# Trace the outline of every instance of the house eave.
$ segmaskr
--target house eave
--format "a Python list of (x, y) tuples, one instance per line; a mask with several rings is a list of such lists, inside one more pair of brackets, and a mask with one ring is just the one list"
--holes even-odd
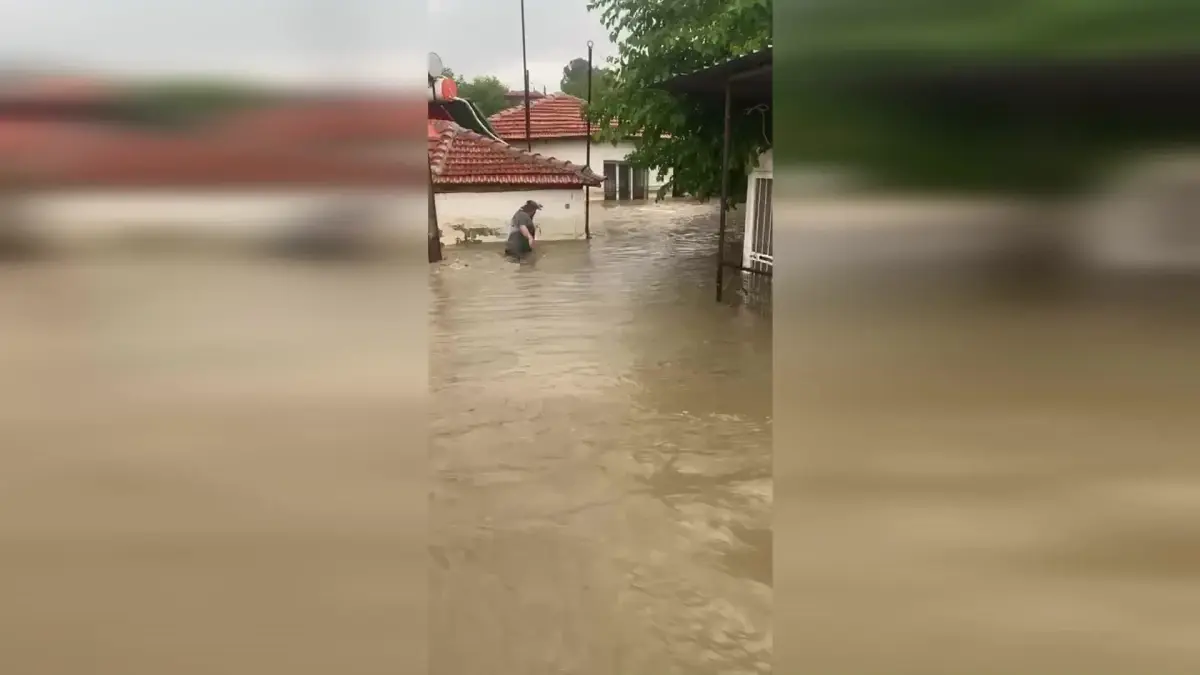
[[(582, 135), (556, 136), (542, 136), (534, 135), (530, 140), (535, 142), (546, 141), (579, 141), (583, 142), (587, 140), (589, 136), (580, 134)], [(527, 139), (524, 137), (506, 137), (502, 136), (500, 139), (509, 144), (524, 143)], [(620, 136), (617, 142), (634, 142), (641, 136)], [(602, 138), (598, 134), (591, 137), (592, 143), (609, 143), (613, 142)]]
[[(434, 187), (434, 192), (439, 194), (454, 193), (491, 193), (541, 191), (551, 190), (558, 191), (577, 191), (589, 186), (583, 183), (565, 185), (560, 183), (440, 183), (435, 178)], [(593, 184), (589, 187), (600, 187), (600, 184)]]

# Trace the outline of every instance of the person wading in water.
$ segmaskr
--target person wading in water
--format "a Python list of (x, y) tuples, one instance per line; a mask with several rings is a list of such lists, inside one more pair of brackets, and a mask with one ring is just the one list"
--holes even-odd
[(529, 200), (515, 213), (510, 222), (510, 232), (506, 244), (505, 251), (506, 255), (520, 259), (533, 251), (536, 234), (536, 229), (533, 222), (534, 214), (543, 207), (536, 202)]

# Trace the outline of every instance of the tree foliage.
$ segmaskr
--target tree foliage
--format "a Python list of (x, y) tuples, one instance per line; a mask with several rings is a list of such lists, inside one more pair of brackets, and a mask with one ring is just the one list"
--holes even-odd
[[(610, 61), (614, 71), (606, 88), (590, 107), (589, 116), (601, 126), (603, 137), (638, 136), (640, 142), (629, 160), (640, 166), (658, 169), (663, 178), (667, 169), (673, 172), (673, 187), (704, 199), (720, 192), (724, 118), (722, 100), (674, 97), (653, 87), (656, 83), (761, 49), (771, 43), (772, 0), (590, 0), (588, 10), (597, 12), (619, 51)], [(734, 113), (730, 168), (734, 202), (744, 198), (746, 169), (757, 152), (763, 148), (765, 120), (758, 114), (739, 110)], [(608, 123), (615, 119), (619, 125), (611, 130)]]
[[(588, 100), (588, 61), (583, 58), (575, 58), (563, 68), (563, 74), (560, 83), (560, 91), (585, 100)], [(597, 66), (593, 63), (591, 70), (592, 78), (591, 88), (593, 100), (597, 100), (608, 88), (612, 74), (609, 70)]]
[(134, 86), (123, 104), (127, 116), (134, 121), (149, 125), (169, 128), (190, 126), (204, 123), (218, 116), (271, 102), (279, 98), (277, 93), (261, 87), (234, 82), (198, 80), (164, 80)]
[(443, 68), (442, 76), (454, 79), (458, 87), (458, 97), (472, 101), (484, 116), (490, 116), (509, 106), (506, 96), (509, 90), (508, 86), (494, 76), (478, 76), (468, 81), (464, 76), (457, 74), (450, 68)]
[(460, 84), (459, 91), (459, 96), (473, 102), (485, 116), (489, 116), (509, 106), (506, 96), (509, 88), (497, 78), (493, 76), (479, 76), (466, 83)]
[[(1051, 68), (1061, 63), (1116, 63), (1133, 55), (1193, 53), (1200, 40), (1200, 4), (1183, 0), (836, 0), (807, 0), (781, 6), (775, 21), (790, 38), (777, 56), (780, 68), (773, 104), (789, 122), (780, 129), (778, 160), (844, 166), (881, 185), (955, 191), (1074, 190), (1142, 148), (1200, 142), (1200, 117), (1168, 104), (1114, 105), (1125, 86), (1110, 77), (1091, 77), (1085, 85)], [(722, 110), (700, 101), (673, 99), (650, 85), (761, 48), (771, 34), (771, 0), (589, 0), (619, 48), (612, 85), (591, 107), (590, 115), (597, 121), (620, 120), (619, 133), (646, 132), (634, 157), (642, 166), (673, 167), (679, 187), (702, 196), (718, 191)], [(761, 120), (735, 113), (732, 168), (744, 166), (761, 135)], [(1142, 91), (1160, 76), (1154, 65), (1140, 78), (1125, 76)], [(986, 87), (973, 86), (994, 68), (1018, 74), (989, 80)], [(955, 94), (963, 83), (972, 83), (971, 94)], [(905, 88), (890, 85), (901, 80), (923, 83)]]

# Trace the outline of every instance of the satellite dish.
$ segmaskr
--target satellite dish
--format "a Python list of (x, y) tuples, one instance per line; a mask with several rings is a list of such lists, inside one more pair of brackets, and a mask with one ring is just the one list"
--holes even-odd
[(435, 52), (430, 52), (428, 59), (428, 73), (431, 78), (435, 78), (442, 77), (444, 67), (441, 59)]

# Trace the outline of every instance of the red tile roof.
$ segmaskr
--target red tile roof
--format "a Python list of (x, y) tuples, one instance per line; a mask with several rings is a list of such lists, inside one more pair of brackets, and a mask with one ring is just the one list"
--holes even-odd
[[(556, 93), (536, 100), (531, 100), (530, 109), (530, 137), (534, 140), (587, 138), (589, 131), (584, 116), (585, 100), (563, 93)], [(525, 121), (524, 104), (522, 104), (498, 112), (490, 117), (489, 121), (500, 137), (508, 141), (525, 140)], [(599, 132), (600, 126), (592, 124), (591, 133)]]
[(448, 189), (492, 188), (535, 189), (580, 188), (586, 185), (600, 186), (604, 179), (583, 167), (538, 154), (528, 152), (489, 138), (442, 120), (429, 120), (428, 125), (429, 161), (434, 174), (435, 188)]
[(0, 82), (0, 102), (11, 103), (16, 102), (61, 105), (87, 105), (101, 103), (110, 103), (117, 100), (121, 93), (119, 88), (99, 79), (71, 76), (38, 76), (12, 78)]
[(382, 98), (333, 99), (284, 104), (255, 109), (230, 116), (216, 126), (216, 131), (228, 137), (258, 141), (266, 140), (285, 143), (328, 143), (382, 140), (419, 139), (427, 104), (418, 97), (388, 97)]
[[(524, 90), (510, 90), (505, 94), (505, 98), (509, 100), (523, 101), (525, 93)], [(531, 100), (546, 98), (547, 94), (538, 91), (530, 90), (529, 95)]]
[(93, 125), (46, 122), (0, 121), (0, 165), (8, 176), (34, 188), (90, 187), (109, 188), (180, 188), (292, 186), (383, 187), (420, 184), (426, 180), (424, 166), (394, 162), (359, 161), (306, 150), (257, 145), (208, 137), (146, 132)]

